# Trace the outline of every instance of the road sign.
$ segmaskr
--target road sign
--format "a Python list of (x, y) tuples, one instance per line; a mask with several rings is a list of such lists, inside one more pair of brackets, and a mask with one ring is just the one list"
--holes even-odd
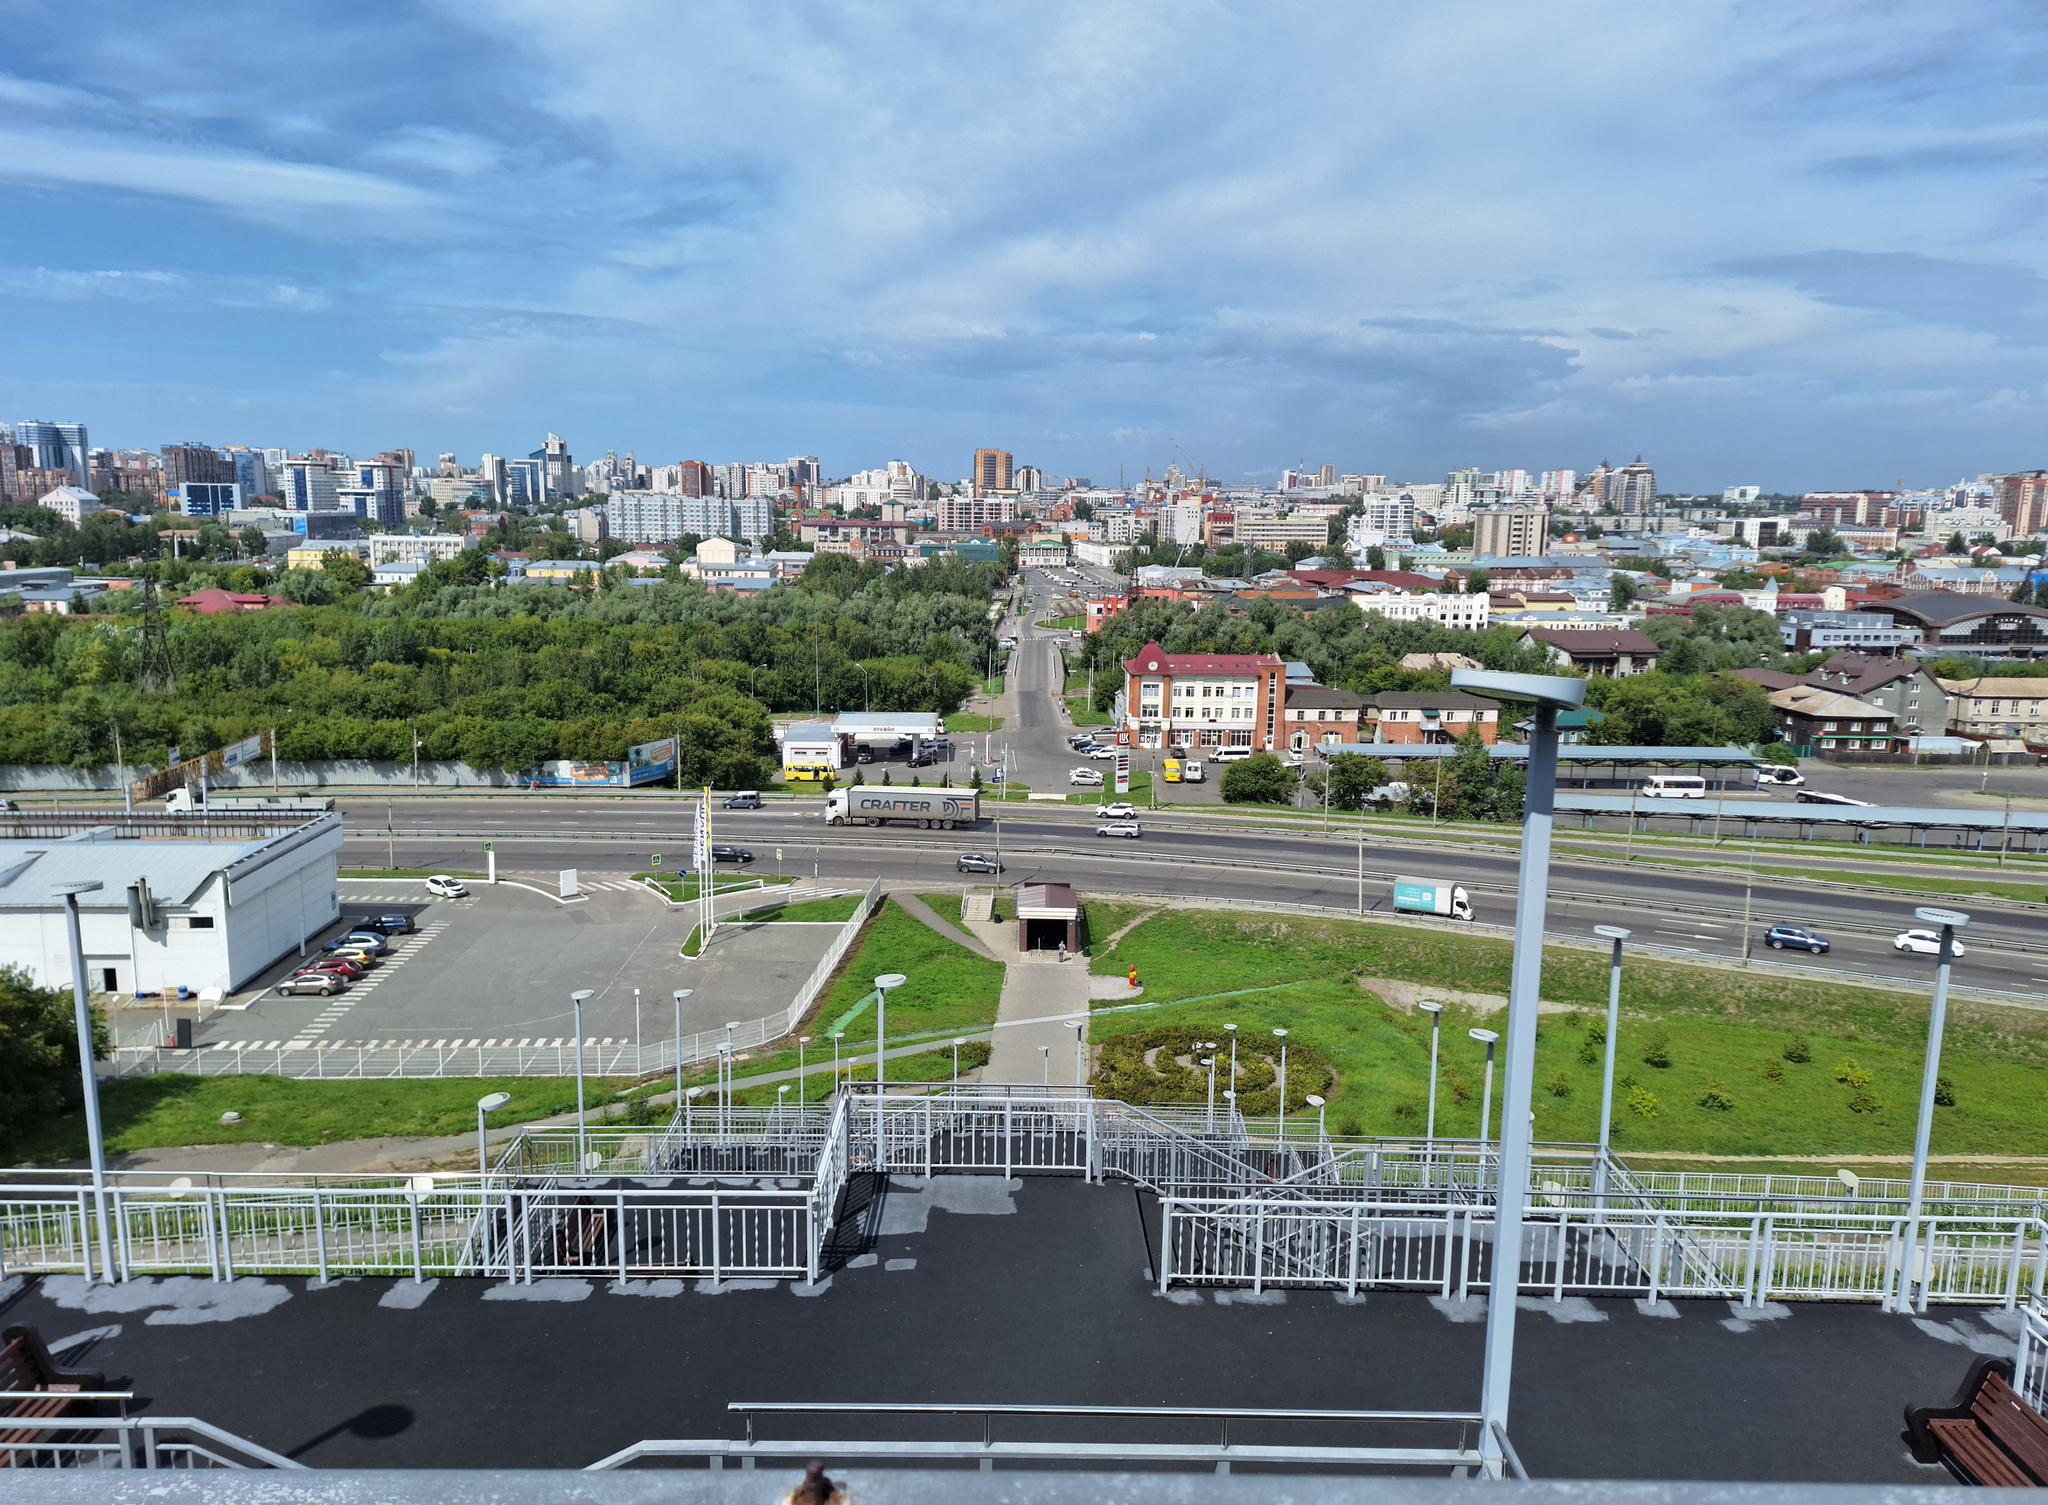
[(654, 853), (651, 859), (651, 865), (657, 868), (661, 866), (662, 858), (659, 853)]
[(776, 859), (779, 864), (783, 859), (783, 851), (779, 846), (776, 850)]
[(485, 841), (482, 848), (484, 852), (489, 853), (494, 850), (494, 844), (490, 841)]

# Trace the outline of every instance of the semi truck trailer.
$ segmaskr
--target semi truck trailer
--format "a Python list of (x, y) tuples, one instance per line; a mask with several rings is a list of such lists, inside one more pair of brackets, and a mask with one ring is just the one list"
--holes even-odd
[(1436, 915), (1469, 921), (1475, 917), (1468, 892), (1461, 886), (1447, 880), (1416, 877), (1397, 876), (1394, 887), (1394, 908), (1400, 912)]
[(833, 790), (827, 798), (826, 820), (829, 825), (855, 824), (880, 825), (886, 822), (906, 822), (927, 829), (949, 829), (979, 823), (978, 792), (970, 790), (932, 790), (913, 788), (858, 786)]

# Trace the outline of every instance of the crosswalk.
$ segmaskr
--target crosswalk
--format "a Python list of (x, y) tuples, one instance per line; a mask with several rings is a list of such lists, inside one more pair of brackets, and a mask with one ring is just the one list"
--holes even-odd
[(402, 939), (387, 952), (382, 964), (334, 996), (310, 1024), (300, 1029), (292, 1040), (284, 1043), (287, 1048), (303, 1047), (311, 1044), (329, 1031), (356, 1005), (373, 992), (393, 973), (449, 926), (447, 920), (433, 920)]

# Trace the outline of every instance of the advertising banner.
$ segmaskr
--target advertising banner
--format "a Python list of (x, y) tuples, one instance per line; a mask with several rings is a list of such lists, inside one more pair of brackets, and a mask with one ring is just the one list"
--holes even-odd
[(223, 768), (233, 768), (256, 759), (262, 755), (264, 737), (260, 733), (224, 749), (222, 754)]
[(679, 750), (677, 738), (669, 738), (628, 748), (626, 764), (628, 785), (635, 786), (658, 781), (675, 773)]
[(1115, 776), (1114, 791), (1119, 795), (1127, 795), (1130, 791), (1130, 772), (1131, 754), (1127, 748), (1120, 748), (1115, 754)]
[(570, 760), (550, 760), (540, 764), (534, 776), (534, 784), (545, 787), (574, 787), (623, 786), (626, 782), (626, 764), (619, 762), (585, 762)]

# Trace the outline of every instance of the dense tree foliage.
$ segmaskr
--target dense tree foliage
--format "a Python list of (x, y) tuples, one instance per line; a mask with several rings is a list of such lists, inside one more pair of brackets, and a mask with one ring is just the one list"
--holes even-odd
[[(594, 566), (590, 585), (492, 586), (488, 557), (475, 550), (427, 569), (417, 583), (389, 597), (348, 593), (346, 581), (328, 570), (287, 571), (281, 592), (314, 605), (207, 617), (171, 612), (169, 640), (178, 683), (173, 694), (147, 697), (136, 690), (140, 628), (131, 599), (86, 618), (27, 615), (0, 629), (0, 760), (87, 765), (112, 761), (117, 725), (129, 761), (161, 763), (169, 746), (209, 749), (275, 727), (284, 759), (409, 758), (416, 727), (423, 756), (517, 770), (546, 758), (619, 759), (629, 745), (682, 734), (686, 778), (744, 784), (761, 777), (772, 711), (954, 709), (972, 686), (993, 642), (987, 611), (1002, 574), (994, 566), (939, 563), (894, 574), (838, 556), (821, 556), (799, 582), (750, 597), (710, 593), (694, 583), (625, 584), (625, 572)], [(166, 600), (205, 584), (232, 584), (255, 571), (167, 566)]]
[[(0, 1150), (56, 1113), (77, 1107), (83, 1097), (74, 1006), (69, 990), (38, 988), (23, 969), (0, 967)], [(105, 1055), (108, 1044), (103, 1024), (94, 1019), (95, 1055)]]

